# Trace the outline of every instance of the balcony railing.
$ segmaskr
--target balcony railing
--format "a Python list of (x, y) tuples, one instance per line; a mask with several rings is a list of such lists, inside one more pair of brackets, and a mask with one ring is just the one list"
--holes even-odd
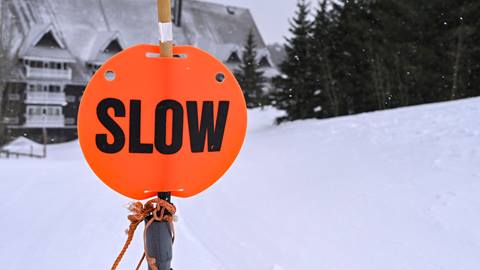
[(30, 104), (49, 104), (64, 105), (66, 102), (66, 96), (64, 92), (31, 92), (27, 91), (25, 103)]
[(26, 118), (25, 127), (36, 128), (40, 128), (44, 127), (51, 128), (57, 128), (64, 127), (65, 125), (65, 119), (63, 115), (54, 116), (52, 115), (26, 115)]
[(26, 77), (29, 78), (37, 78), (56, 79), (60, 79), (71, 80), (72, 78), (72, 72), (71, 68), (63, 69), (38, 68), (27, 66), (25, 66), (26, 70)]

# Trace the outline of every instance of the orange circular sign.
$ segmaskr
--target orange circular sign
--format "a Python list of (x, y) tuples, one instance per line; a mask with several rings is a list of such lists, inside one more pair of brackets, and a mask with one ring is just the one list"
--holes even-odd
[(102, 181), (117, 192), (134, 199), (144, 199), (155, 196), (159, 192), (170, 192), (177, 197), (188, 197), (198, 194), (212, 185), (227, 171), (238, 155), (245, 137), (247, 122), (246, 104), (240, 86), (228, 68), (209, 54), (195, 47), (183, 46), (174, 47), (175, 58), (158, 58), (159, 47), (151, 45), (139, 45), (123, 51), (106, 62), (95, 74), (85, 90), (80, 106), (78, 120), (78, 128), (80, 144), (84, 155), (91, 168)]

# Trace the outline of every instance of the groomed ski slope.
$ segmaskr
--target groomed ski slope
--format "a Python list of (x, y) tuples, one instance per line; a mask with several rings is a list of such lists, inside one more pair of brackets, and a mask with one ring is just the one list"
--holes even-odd
[[(174, 270), (224, 269), (229, 270), (298, 270), (302, 269), (329, 270), (479, 270), (480, 263), (480, 98), (455, 102), (428, 105), (326, 120), (299, 121), (278, 126), (272, 125), (273, 118), (279, 113), (271, 109), (250, 111), (250, 126), (245, 146), (233, 168), (213, 188), (193, 199), (175, 199), (180, 212), (174, 254)], [(0, 268), (4, 270), (32, 269), (47, 270), (62, 270), (109, 269), (125, 239), (124, 230), (128, 227), (125, 205), (130, 201), (105, 187), (89, 170), (76, 143), (51, 146), (47, 160), (21, 159), (0, 160)], [(120, 269), (133, 269), (143, 249), (140, 229)]]

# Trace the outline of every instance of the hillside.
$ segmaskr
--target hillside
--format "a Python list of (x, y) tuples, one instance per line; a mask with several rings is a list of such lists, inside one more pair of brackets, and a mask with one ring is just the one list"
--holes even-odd
[[(425, 270), (452, 269), (475, 270), (480, 268), (480, 131), (480, 98), (407, 108), (326, 120), (299, 121), (278, 126), (271, 125), (277, 111), (250, 111), (250, 125), (245, 146), (233, 168), (212, 189), (192, 199), (175, 199), (179, 212), (174, 258), (174, 270), (224, 269), (229, 270), (259, 269), (264, 270), (332, 269), (347, 270)], [(129, 200), (113, 192), (96, 179), (83, 160), (77, 142), (51, 146), (47, 160), (20, 159), (0, 160), (0, 207), (3, 211), (0, 221), (0, 264), (4, 270), (29, 269), (62, 270), (109, 269), (125, 239), (124, 231), (128, 225), (125, 206)], [(139, 232), (120, 269), (133, 269), (142, 252), (141, 236)]]

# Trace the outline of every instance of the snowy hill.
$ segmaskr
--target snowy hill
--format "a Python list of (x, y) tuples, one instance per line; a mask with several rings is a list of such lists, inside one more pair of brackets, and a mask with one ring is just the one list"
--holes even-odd
[[(180, 210), (174, 258), (174, 270), (226, 269), (231, 270), (259, 269), (266, 270), (292, 269), (389, 270), (403, 269), (414, 270), (452, 269), (475, 270), (480, 268), (480, 98), (461, 101), (408, 108), (321, 121), (315, 120), (302, 121), (276, 126), (271, 125), (276, 111), (250, 111), (250, 126), (245, 146), (238, 160), (228, 174), (211, 189), (195, 199), (174, 200)], [(0, 194), (1, 198), (0, 263), (5, 270), (28, 269), (62, 270), (109, 269), (125, 238), (124, 230), (128, 227), (124, 205), (129, 201), (110, 190), (94, 177), (83, 160), (77, 143), (50, 146), (48, 160), (19, 159), (0, 160)], [(141, 234), (138, 230), (134, 243), (120, 269), (132, 269), (141, 254)]]

